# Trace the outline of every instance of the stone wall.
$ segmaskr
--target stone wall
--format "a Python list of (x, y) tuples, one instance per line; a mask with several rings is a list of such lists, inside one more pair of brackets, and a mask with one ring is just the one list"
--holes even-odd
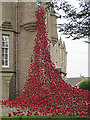
[[(8, 2), (4, 3), (3, 1), (2, 6), (2, 20), (0, 28), (2, 32), (1, 39), (2, 42), (2, 35), (8, 35), (9, 37), (9, 67), (5, 68), (6, 67), (0, 67), (0, 72), (2, 76), (2, 97), (3, 99), (7, 99), (9, 96), (9, 84), (12, 77), (16, 70), (15, 59), (15, 47), (16, 49), (15, 44), (15, 40), (16, 32), (15, 34), (16, 30), (15, 32), (16, 28), (16, 21), (15, 17), (16, 19), (16, 13), (15, 15), (16, 11), (16, 3), (12, 3)], [(1, 45), (3, 43), (1, 42), (0, 42)], [(2, 48), (1, 46), (0, 48)], [(13, 89), (15, 89), (14, 87)]]
[(17, 70), (18, 70), (17, 74), (18, 84), (17, 82), (18, 86), (19, 91), (24, 85), (26, 78), (27, 74), (28, 76), (28, 71), (30, 63), (30, 54), (32, 54), (33, 53), (34, 41), (36, 33), (36, 27), (35, 12), (36, 5), (37, 4), (33, 3), (28, 2), (30, 3), (25, 2), (27, 3), (19, 3), (18, 6), (18, 29), (19, 33), (17, 39), (18, 39), (17, 42), (18, 40), (17, 45)]
[[(3, 99), (7, 99), (9, 97), (14, 96), (16, 90), (20, 90), (23, 88), (26, 78), (27, 75), (28, 77), (28, 71), (30, 63), (30, 55), (33, 54), (34, 41), (36, 33), (36, 20), (35, 15), (36, 3), (26, 2), (17, 2), (19, 3), (11, 2), (4, 2), (2, 5), (3, 14), (2, 19), (2, 27), (1, 25), (2, 34), (9, 35), (9, 67), (0, 69), (1, 73), (2, 71), (3, 81)], [(57, 30), (56, 25), (56, 16), (48, 12), (47, 13), (47, 22), (48, 37), (50, 40), (50, 46), (51, 58), (52, 60), (55, 64), (57, 69), (59, 69), (60, 73), (64, 73), (63, 75), (67, 74), (66, 73), (66, 57), (67, 55), (65, 46), (60, 37), (60, 40), (58, 40)]]

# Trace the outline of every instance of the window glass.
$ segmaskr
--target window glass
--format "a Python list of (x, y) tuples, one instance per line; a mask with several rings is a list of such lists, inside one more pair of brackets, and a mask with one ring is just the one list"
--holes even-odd
[(4, 60), (4, 54), (2, 54), (2, 60)]
[(2, 43), (4, 41), (4, 37), (2, 35)]
[(2, 47), (6, 46), (5, 45), (5, 42), (2, 42)]
[(8, 48), (5, 48), (5, 52), (7, 55), (8, 51)]
[(2, 65), (4, 65), (4, 60), (2, 60)]
[(5, 66), (9, 65), (8, 64), (8, 60), (5, 60)]
[(8, 47), (8, 42), (6, 42), (6, 47)]
[(4, 52), (4, 48), (2, 48), (2, 55)]
[(5, 55), (5, 59), (8, 59), (8, 55), (6, 53)]

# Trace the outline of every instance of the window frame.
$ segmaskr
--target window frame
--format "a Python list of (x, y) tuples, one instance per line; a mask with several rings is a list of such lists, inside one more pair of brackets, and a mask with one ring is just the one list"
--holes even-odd
[[(7, 54), (7, 59), (6, 59), (5, 58), (4, 56), (4, 66), (2, 63), (2, 68), (9, 68), (9, 36), (8, 34), (2, 34), (2, 41), (3, 39), (3, 37), (8, 37), (7, 41), (8, 43), (8, 47), (2, 45), (2, 50), (4, 48), (5, 51), (5, 47), (6, 49), (7, 47), (8, 51), (7, 53), (4, 51), (5, 52), (1, 54), (3, 55)], [(8, 65), (5, 65), (5, 59), (6, 61), (7, 60)], [(1, 42), (3, 43), (3, 41)], [(2, 59), (3, 61), (3, 58)]]

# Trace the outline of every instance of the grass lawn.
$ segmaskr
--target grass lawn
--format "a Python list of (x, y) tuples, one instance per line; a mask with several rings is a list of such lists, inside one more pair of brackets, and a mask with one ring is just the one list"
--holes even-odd
[[(63, 115), (59, 115), (55, 117), (53, 117), (49, 115), (45, 116), (32, 116), (28, 117), (26, 116), (22, 116), (22, 120), (39, 120), (37, 119), (42, 120), (50, 120), (48, 119), (53, 120), (66, 120), (64, 119), (69, 120), (78, 120), (79, 118), (76, 118), (78, 117), (82, 117), (79, 115), (73, 116)], [(3, 119), (1, 120), (21, 120), (19, 118), (21, 117), (19, 116), (10, 116), (12, 117), (3, 116)], [(85, 118), (84, 119), (84, 120), (88, 120), (89, 119)], [(89, 117), (90, 120), (90, 116), (85, 116), (88, 117)], [(84, 118), (81, 118), (80, 119), (80, 120), (82, 119)]]

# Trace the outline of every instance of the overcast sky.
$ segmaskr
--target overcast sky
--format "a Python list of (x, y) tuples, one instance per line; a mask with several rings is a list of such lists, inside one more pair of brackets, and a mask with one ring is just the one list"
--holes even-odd
[[(65, 38), (65, 36), (60, 34), (59, 32), (59, 36), (61, 36), (62, 40), (65, 41), (66, 47), (67, 53), (68, 51), (67, 58), (67, 75), (68, 79), (70, 77), (80, 77), (80, 74), (86, 76), (84, 77), (88, 77), (88, 44), (84, 42), (83, 43), (84, 39), (80, 40), (72, 40), (69, 38), (70, 39)], [(74, 5), (78, 7), (78, 3), (77, 0), (67, 0)], [(60, 22), (62, 21), (58, 21), (58, 23)]]

